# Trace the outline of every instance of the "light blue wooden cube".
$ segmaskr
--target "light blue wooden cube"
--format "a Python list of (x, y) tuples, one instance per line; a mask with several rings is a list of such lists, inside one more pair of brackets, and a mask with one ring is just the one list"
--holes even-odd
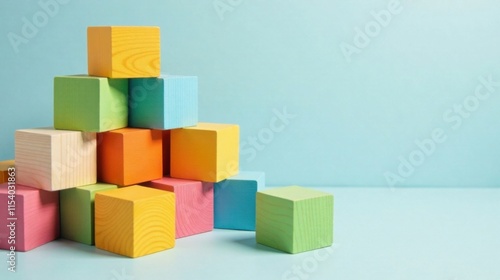
[(198, 121), (198, 78), (194, 76), (179, 76), (163, 75), (158, 78), (144, 78), (130, 79), (129, 84), (129, 127), (157, 129), (165, 130), (170, 129), (192, 126), (196, 125)]
[(239, 174), (230, 178), (214, 184), (214, 227), (222, 229), (249, 230), (255, 230), (256, 220), (256, 192), (265, 187), (265, 174), (262, 172), (240, 172)]

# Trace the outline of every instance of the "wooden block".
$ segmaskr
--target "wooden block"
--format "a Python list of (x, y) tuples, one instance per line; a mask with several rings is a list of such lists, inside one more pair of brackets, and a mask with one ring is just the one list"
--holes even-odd
[(79, 75), (75, 76), (62, 76), (54, 78), (54, 125), (55, 129), (76, 130), (91, 132), (102, 132), (126, 127), (128, 123), (128, 79), (111, 79)]
[(162, 132), (162, 137), (163, 161), (163, 175), (165, 176), (169, 176), (170, 174), (170, 130), (165, 130), (163, 131)]
[(59, 130), (55, 130), (51, 128), (38, 128), (34, 129), (24, 129), (15, 131), (15, 155), (17, 178), (17, 182), (22, 185), (52, 191), (76, 187), (96, 183), (96, 134), (76, 131)]
[(138, 257), (175, 247), (175, 193), (139, 186), (131, 186), (97, 193), (95, 197), (95, 247), (108, 251), (133, 258)]
[(14, 160), (7, 160), (5, 161), (1, 161), (0, 164), (0, 183), (2, 183), (7, 182), (9, 177), (8, 172), (8, 170), (9, 168), (14, 166), (15, 162)]
[(88, 62), (88, 71), (89, 75), (113, 78), (127, 78), (158, 77), (160, 74), (160, 31), (159, 27), (123, 26), (102, 26), (100, 27), (88, 27), (87, 32)]
[(94, 245), (94, 201), (96, 193), (107, 190), (116, 189), (116, 185), (100, 183), (63, 190), (60, 193), (60, 201), (61, 237), (66, 239), (90, 245)]
[(171, 130), (171, 177), (209, 182), (218, 182), (228, 178), (237, 174), (239, 167), (239, 125), (204, 123), (198, 123), (197, 126)]
[(150, 187), (175, 193), (176, 201), (176, 238), (180, 238), (196, 234), (207, 232), (212, 230), (214, 225), (213, 206), (213, 183), (206, 183), (198, 181), (179, 179), (164, 177), (164, 178), (152, 181), (147, 184)]
[(158, 78), (131, 79), (129, 84), (130, 92), (129, 99), (130, 109), (129, 126), (134, 127), (158, 129), (164, 130), (169, 129), (179, 128), (196, 125), (198, 121), (198, 81), (197, 77), (191, 76), (168, 76), (164, 75)]
[(256, 208), (256, 195), (257, 191), (265, 187), (265, 174), (262, 172), (240, 172), (239, 174), (228, 179), (214, 184), (214, 227), (217, 228), (243, 230), (255, 230)]
[[(16, 184), (15, 187), (15, 204), (12, 204), (11, 199), (9, 195), (13, 194), (12, 184), (10, 190), (8, 182), (0, 185), (0, 219), (5, 225), (0, 226), (0, 249), (9, 250), (11, 246), (15, 246), (15, 251), (25, 252), (57, 239), (59, 236), (59, 193), (45, 191)], [(14, 216), (10, 215), (8, 204), (16, 207), (9, 209), (14, 212)], [(16, 220), (8, 220), (8, 218), (16, 218)]]
[(280, 250), (290, 253), (298, 253), (324, 247), (331, 246), (333, 242), (333, 195), (319, 191), (297, 186), (288, 186), (290, 187), (275, 188), (257, 192), (256, 211), (256, 239), (258, 243)]
[(136, 184), (161, 178), (163, 173), (162, 160), (162, 131), (145, 129), (129, 128), (125, 128), (97, 134), (99, 141), (98, 150), (98, 181), (123, 186)]

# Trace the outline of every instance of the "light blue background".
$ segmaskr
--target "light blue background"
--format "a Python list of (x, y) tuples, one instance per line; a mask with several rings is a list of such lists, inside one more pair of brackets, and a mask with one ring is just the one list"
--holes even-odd
[[(207, 122), (238, 123), (241, 127), (242, 148), (241, 167), (245, 170), (265, 171), (269, 185), (300, 184), (310, 186), (318, 185), (387, 186), (384, 174), (390, 172), (398, 175), (399, 156), (407, 159), (417, 148), (415, 141), (430, 137), (434, 129), (441, 129), (447, 138), (398, 185), (427, 186), (497, 186), (500, 178), (500, 87), (479, 103), (479, 107), (456, 129), (443, 119), (443, 114), (473, 95), (481, 75), (500, 82), (500, 2), (492, 0), (462, 1), (440, 0), (400, 1), (402, 10), (348, 62), (340, 49), (342, 43), (352, 44), (356, 28), (364, 29), (373, 19), (371, 12), (385, 9), (390, 1), (264, 1), (222, 0), (212, 1), (130, 1), (126, 0), (90, 1), (65, 0), (67, 4), (59, 4), (59, 11), (15, 52), (8, 38), (9, 32), (22, 36), (23, 16), (32, 21), (33, 15), (44, 11), (35, 1), (1, 1), (0, 6), (0, 103), (0, 160), (14, 157), (14, 131), (18, 129), (52, 125), (52, 99), (53, 76), (86, 73), (86, 27), (94, 25), (156, 25), (161, 27), (162, 43), (162, 73), (199, 76), (200, 106), (200, 120)], [(296, 117), (277, 129), (276, 112), (285, 109)], [(218, 14), (213, 5), (226, 2), (230, 10)], [(260, 137), (259, 150), (249, 144), (249, 137)]]

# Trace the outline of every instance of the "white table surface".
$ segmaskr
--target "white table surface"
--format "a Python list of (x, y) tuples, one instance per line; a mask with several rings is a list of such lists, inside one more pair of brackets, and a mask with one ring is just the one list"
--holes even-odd
[(327, 187), (318, 189), (333, 193), (335, 197), (334, 232), (334, 245), (330, 248), (291, 255), (255, 243), (255, 232), (223, 230), (177, 239), (176, 248), (139, 258), (133, 259), (113, 254), (85, 245), (61, 239), (24, 253), (17, 253), (17, 273), (8, 272), (6, 251), (1, 251), (4, 259), (0, 275), (0, 279), (97, 279), (116, 280), (149, 279), (294, 279), (370, 279), (467, 280), (479, 280), (500, 279), (500, 188), (493, 189), (467, 188), (456, 189), (448, 188), (367, 188)]

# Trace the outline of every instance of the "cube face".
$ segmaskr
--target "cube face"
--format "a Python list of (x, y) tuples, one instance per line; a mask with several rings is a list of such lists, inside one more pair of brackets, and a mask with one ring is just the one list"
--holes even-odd
[[(294, 229), (293, 252), (294, 253), (302, 252), (329, 246), (333, 243), (333, 196), (328, 195), (315, 198), (311, 201), (295, 202), (294, 217)], [(310, 213), (316, 213), (315, 215), (311, 215)]]
[(214, 184), (214, 228), (245, 230), (255, 230), (256, 210), (256, 193), (265, 186), (265, 175), (261, 172), (240, 172), (239, 174), (223, 181)]
[(102, 132), (126, 127), (128, 123), (128, 79), (111, 79), (86, 76), (82, 75), (80, 76), (63, 76), (54, 78), (54, 125), (55, 129), (76, 130), (91, 132)]
[(214, 199), (213, 183), (205, 183), (205, 182), (165, 177), (161, 179), (152, 181), (147, 185), (153, 188), (159, 189), (175, 193), (176, 199), (176, 238), (180, 238), (210, 231), (214, 228), (214, 210), (213, 197)]
[(96, 134), (76, 131), (55, 130), (51, 128), (41, 128), (37, 129), (25, 129), (16, 131), (15, 136), (15, 150), (17, 181), (19, 184), (50, 191), (54, 191), (96, 183)]
[(271, 189), (258, 192), (256, 204), (257, 209), (256, 232), (256, 239), (258, 243), (268, 246), (290, 253), (299, 253), (332, 245), (333, 239), (333, 196), (330, 194), (296, 186), (287, 187)]
[(8, 182), (9, 176), (8, 168), (9, 170), (9, 168), (14, 166), (15, 162), (14, 160), (7, 160), (5, 161), (1, 161), (0, 164), (0, 184), (6, 182)]
[(9, 237), (12, 236), (10, 227), (5, 226), (0, 228), (0, 249), (9, 250), (11, 246), (15, 246), (15, 250), (25, 252), (33, 249), (56, 239), (59, 237), (59, 196), (58, 192), (49, 192), (24, 186), (19, 184), (15, 185), (15, 217), (18, 220), (12, 221), (6, 220), (10, 217), (7, 205), (8, 205), (10, 200), (9, 195), (9, 186), (7, 182), (0, 185), (0, 204), (6, 208), (0, 209), (0, 219), (9, 223), (13, 222), (15, 228), (12, 228), (15, 233), (15, 244), (9, 244)]
[(160, 74), (160, 31), (158, 27), (111, 26), (104, 26), (100, 27), (88, 27), (87, 32), (88, 60), (88, 69), (89, 75), (96, 76), (114, 78), (127, 78), (158, 77)]
[(208, 182), (219, 182), (237, 174), (239, 167), (239, 126), (226, 124), (199, 123), (194, 127), (175, 129), (171, 131), (171, 161), (170, 172), (172, 177), (185, 179), (198, 180)]
[(168, 76), (164, 75), (159, 78), (135, 79), (130, 79), (130, 85), (131, 93), (129, 97), (130, 111), (130, 115), (129, 122), (131, 127), (139, 127), (165, 130), (190, 126), (195, 126), (198, 121), (198, 81), (197, 77), (183, 76)]
[(134, 255), (134, 236), (133, 227), (135, 218), (134, 211), (133, 202), (123, 199), (118, 199), (109, 196), (96, 194), (95, 199), (95, 247), (118, 254), (133, 257)]
[(171, 130), (170, 169), (171, 177), (179, 178), (212, 182), (216, 181), (216, 163), (217, 153), (216, 149), (217, 143), (217, 135), (215, 131), (200, 131), (181, 129)]
[(99, 134), (98, 157), (98, 177), (100, 181), (121, 186), (131, 185), (161, 178), (163, 173), (162, 160), (163, 162), (162, 149), (162, 132), (157, 130), (126, 128)]
[(114, 189), (116, 189), (117, 185), (98, 183), (96, 184), (90, 185), (64, 190), (60, 192), (60, 205), (61, 211), (60, 215), (61, 223), (61, 237), (78, 242), (90, 245), (94, 245), (94, 199), (97, 192)]
[(256, 242), (280, 250), (291, 253), (293, 252), (294, 224), (294, 205), (292, 201), (283, 199), (272, 198), (260, 192), (258, 192), (256, 196)]
[(174, 247), (175, 243), (175, 193), (157, 190), (140, 186), (129, 187), (97, 193), (95, 197), (95, 247), (115, 253), (131, 257), (138, 257), (168, 249)]

